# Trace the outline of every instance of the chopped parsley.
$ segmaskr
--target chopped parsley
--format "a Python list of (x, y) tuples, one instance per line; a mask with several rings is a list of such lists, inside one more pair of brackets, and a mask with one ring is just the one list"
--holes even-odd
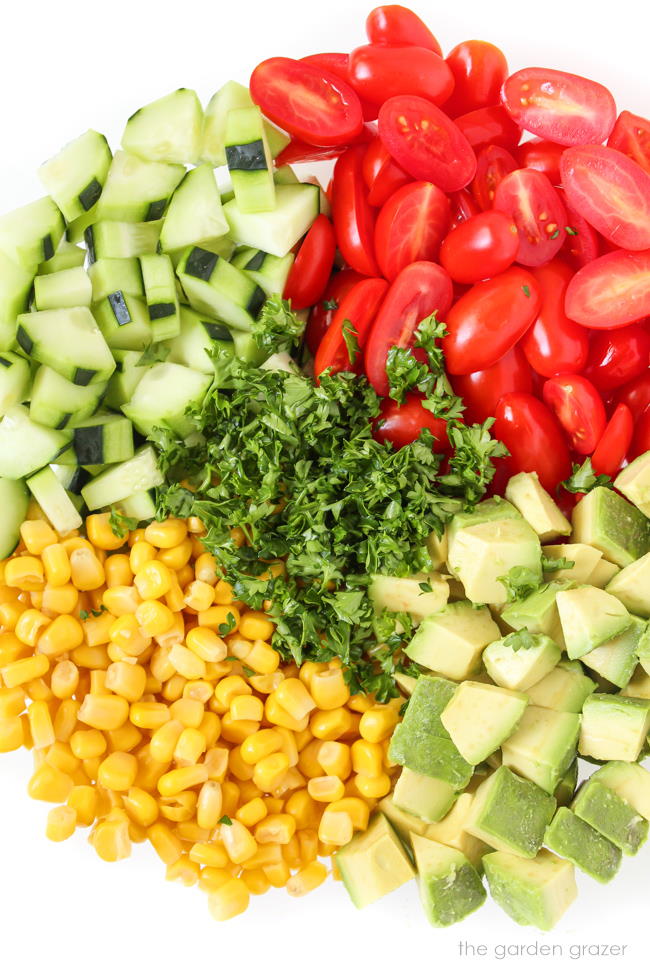
[(403, 404), (408, 393), (414, 391), (423, 395), (422, 405), (436, 416), (448, 420), (461, 418), (463, 413), (462, 399), (455, 395), (445, 371), (443, 352), (438, 342), (446, 333), (446, 324), (439, 321), (433, 313), (420, 323), (415, 333), (414, 350), (421, 349), (426, 353), (426, 361), (422, 362), (416, 355), (413, 349), (394, 347), (390, 349), (387, 357), (386, 370), (389, 383), (389, 397)]
[(136, 529), (139, 521), (135, 518), (131, 518), (124, 515), (119, 509), (112, 507), (109, 521), (109, 525), (114, 535), (119, 538), (125, 538), (128, 533)]
[(358, 340), (358, 332), (349, 320), (346, 318), (342, 324), (342, 333), (351, 366), (355, 364), (360, 354), (360, 348)]
[(568, 491), (575, 494), (582, 493), (587, 493), (596, 487), (601, 486), (611, 486), (611, 478), (605, 475), (597, 475), (593, 467), (591, 459), (589, 457), (581, 464), (574, 464), (572, 474), (562, 485)]
[(539, 588), (540, 583), (539, 574), (532, 569), (524, 566), (516, 566), (509, 570), (507, 575), (499, 577), (499, 581), (502, 582), (506, 590), (508, 601), (524, 600)]
[(504, 638), (504, 645), (510, 647), (516, 652), (522, 649), (530, 649), (537, 645), (539, 641), (538, 636), (530, 633), (526, 626), (520, 630), (513, 633)]
[(568, 570), (575, 567), (575, 561), (569, 560), (564, 557), (560, 557), (555, 559), (542, 555), (542, 566), (543, 572), (548, 573), (563, 570)]
[(262, 309), (260, 315), (253, 328), (253, 333), (257, 346), (268, 356), (280, 352), (290, 352), (298, 345), (305, 328), (305, 324), (291, 309), (290, 302), (283, 299), (278, 295), (273, 295), (267, 299)]
[(524, 294), (527, 298), (530, 298), (531, 294), (530, 287), (527, 285), (522, 285), (522, 290)]

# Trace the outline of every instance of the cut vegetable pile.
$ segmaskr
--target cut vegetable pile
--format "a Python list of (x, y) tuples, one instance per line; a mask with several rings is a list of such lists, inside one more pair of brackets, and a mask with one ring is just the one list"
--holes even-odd
[[(436, 928), (462, 921), (490, 896), (515, 922), (550, 930), (576, 898), (575, 868), (606, 884), (647, 839), (650, 809), (650, 566), (650, 121), (617, 109), (606, 87), (558, 70), (531, 68), (510, 74), (503, 52), (485, 41), (463, 41), (444, 59), (438, 41), (416, 14), (401, 6), (382, 6), (367, 17), (368, 42), (351, 53), (269, 58), (253, 70), (249, 88), (228, 81), (203, 108), (194, 90), (179, 89), (132, 114), (114, 153), (102, 134), (90, 129), (40, 167), (45, 196), (0, 218), (0, 749), (34, 749), (30, 796), (53, 803), (46, 834), (57, 842), (88, 826), (94, 851), (109, 863), (129, 856), (132, 842), (150, 842), (173, 880), (205, 890), (215, 919), (233, 918), (272, 886), (301, 897), (333, 874), (361, 909), (417, 876), (425, 916)], [(335, 163), (326, 186), (294, 165)]]

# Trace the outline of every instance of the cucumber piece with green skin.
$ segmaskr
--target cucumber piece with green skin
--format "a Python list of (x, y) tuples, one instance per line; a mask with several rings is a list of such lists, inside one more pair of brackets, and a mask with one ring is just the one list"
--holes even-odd
[(119, 502), (119, 510), (124, 517), (137, 519), (138, 523), (151, 521), (155, 519), (156, 513), (156, 507), (155, 490), (144, 490), (135, 493)]
[(10, 260), (33, 273), (40, 263), (53, 257), (65, 233), (65, 225), (62, 213), (51, 198), (47, 196), (10, 212), (0, 217), (0, 251)]
[(0, 351), (9, 350), (15, 345), (17, 317), (28, 309), (28, 301), (33, 281), (33, 273), (12, 261), (0, 252)]
[(247, 331), (251, 331), (265, 301), (266, 297), (262, 289), (246, 275), (213, 252), (199, 247), (189, 247), (177, 267), (177, 274), (190, 303), (197, 311), (224, 321), (227, 325)]
[(287, 255), (308, 230), (320, 211), (320, 192), (318, 187), (310, 184), (276, 186), (276, 204), (273, 210), (260, 213), (243, 213), (235, 199), (224, 205), (224, 212), (230, 228), (230, 234), (238, 243), (261, 250), (279, 257)]
[(128, 119), (122, 138), (122, 147), (146, 160), (174, 164), (196, 164), (200, 154), (203, 123), (203, 111), (196, 92), (190, 89), (181, 88), (142, 107)]
[(130, 401), (138, 384), (150, 367), (146, 365), (141, 365), (142, 355), (141, 351), (128, 351), (115, 349), (114, 353), (116, 360), (116, 370), (109, 381), (104, 402), (108, 407), (117, 410)]
[(92, 298), (92, 282), (83, 267), (76, 267), (44, 275), (38, 275), (34, 281), (34, 306), (37, 311), (75, 307), (90, 306)]
[(23, 357), (13, 352), (0, 353), (0, 415), (3, 415), (14, 406), (24, 401), (27, 397), (31, 381), (31, 371), (29, 362)]
[(134, 455), (133, 430), (131, 422), (120, 414), (98, 414), (75, 424), (72, 430), (72, 446), (77, 464), (81, 466), (103, 464), (111, 464), (127, 460)]
[(29, 495), (23, 480), (14, 480), (0, 477), (0, 511), (2, 511), (2, 519), (0, 523), (0, 558), (4, 559), (9, 557), (15, 550), (20, 538), (20, 527), (26, 516), (29, 503)]
[(195, 430), (195, 424), (186, 412), (189, 407), (200, 404), (211, 382), (211, 377), (175, 363), (157, 363), (151, 367), (140, 381), (130, 402), (122, 407), (123, 412), (143, 435), (148, 436), (154, 428), (167, 425), (180, 436), (185, 437)]
[(181, 306), (180, 313), (181, 326), (180, 333), (170, 344), (170, 361), (183, 365), (195, 370), (212, 376), (214, 372), (214, 362), (208, 351), (219, 349), (232, 356), (236, 355), (233, 333), (223, 324), (209, 319), (186, 306)]
[(262, 115), (258, 107), (233, 109), (227, 116), (225, 138), (227, 163), (232, 182), (232, 186), (239, 209), (244, 213), (253, 213), (271, 210), (275, 207), (275, 185), (272, 172), (272, 160), (264, 132)]
[(85, 468), (74, 465), (57, 464), (49, 465), (52, 471), (68, 493), (79, 497), (82, 487), (92, 479), (92, 474)]
[(269, 297), (274, 294), (282, 295), (295, 258), (294, 254), (288, 254), (284, 257), (279, 257), (251, 248), (244, 248), (232, 258), (232, 264), (245, 272), (254, 282), (260, 286)]
[[(248, 88), (234, 81), (229, 81), (212, 96), (205, 110), (201, 159), (213, 167), (226, 166), (225, 136), (227, 116), (234, 109), (250, 108), (254, 105)], [(289, 143), (289, 137), (265, 119), (264, 128), (272, 158), (276, 158)]]
[(172, 263), (167, 254), (143, 255), (140, 259), (140, 264), (151, 328), (153, 342), (166, 341), (178, 335), (180, 331), (180, 321), (179, 306), (176, 288), (176, 280)]
[(166, 252), (175, 251), (193, 244), (209, 247), (229, 233), (228, 223), (224, 215), (217, 183), (212, 168), (206, 165), (200, 165), (185, 175), (173, 195), (163, 222), (160, 240), (162, 249)]
[(128, 460), (110, 467), (104, 471), (82, 488), (81, 494), (89, 509), (93, 511), (108, 507), (140, 491), (149, 490), (161, 486), (164, 479), (158, 466), (155, 451), (151, 446), (145, 446), (136, 452), (134, 456)]
[(86, 307), (29, 313), (18, 317), (17, 341), (30, 358), (50, 367), (75, 384), (84, 386), (108, 380), (115, 369), (115, 363), (110, 350), (90, 310)]
[(85, 262), (86, 254), (85, 250), (72, 243), (65, 239), (63, 239), (53, 257), (47, 261), (42, 262), (37, 269), (39, 275), (46, 275), (76, 267), (83, 267)]
[(84, 230), (83, 237), (87, 248), (90, 265), (101, 258), (117, 259), (134, 258), (143, 255), (157, 252), (162, 224), (162, 219), (148, 222), (103, 221), (95, 222)]
[(67, 145), (55, 156), (42, 165), (39, 170), (39, 176), (47, 191), (63, 213), (66, 221), (70, 222), (92, 210), (96, 205), (101, 195), (112, 160), (112, 154), (105, 136), (93, 130), (89, 130)]
[(18, 405), (9, 410), (0, 423), (0, 477), (18, 480), (27, 477), (56, 459), (70, 441), (71, 433), (67, 431), (56, 431), (31, 421), (26, 407)]
[(106, 389), (106, 382), (95, 383), (85, 386), (76, 385), (47, 366), (41, 365), (35, 375), (30, 398), (30, 417), (33, 421), (55, 429), (62, 429), (91, 416), (97, 408)]
[(89, 266), (88, 271), (92, 286), (92, 303), (97, 304), (111, 294), (120, 291), (125, 294), (137, 297), (144, 297), (144, 287), (139, 259), (135, 258), (101, 258)]
[(109, 295), (93, 307), (93, 313), (104, 338), (111, 349), (141, 351), (154, 341), (152, 328), (146, 304), (142, 299), (118, 291)]
[(27, 486), (56, 531), (63, 535), (75, 530), (81, 526), (83, 520), (69, 495), (50, 467), (47, 466), (27, 480)]
[(274, 180), (277, 185), (291, 185), (300, 183), (300, 180), (293, 169), (290, 165), (284, 165), (276, 170), (274, 173)]
[(163, 216), (170, 198), (185, 173), (184, 166), (158, 162), (148, 162), (129, 152), (118, 151), (113, 158), (97, 210), (99, 220), (137, 222), (157, 221)]

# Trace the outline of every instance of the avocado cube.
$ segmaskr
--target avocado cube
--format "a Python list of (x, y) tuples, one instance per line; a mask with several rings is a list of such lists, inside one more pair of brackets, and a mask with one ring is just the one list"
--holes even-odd
[(527, 629), (532, 633), (541, 633), (548, 636), (564, 650), (564, 640), (556, 600), (557, 594), (571, 588), (575, 585), (570, 581), (558, 581), (544, 584), (535, 592), (524, 599), (512, 601), (506, 605), (501, 613), (502, 620), (514, 630)]
[(527, 689), (530, 704), (558, 711), (566, 711), (580, 714), (585, 701), (596, 688), (596, 683), (585, 674), (579, 661), (566, 661), (562, 660), (557, 667), (538, 683)]
[(551, 930), (557, 923), (577, 896), (574, 866), (567, 860), (562, 859), (546, 849), (541, 849), (534, 859), (525, 859), (509, 853), (497, 852), (487, 854), (483, 859), (491, 895), (498, 905), (519, 925), (531, 925), (545, 931)]
[(617, 761), (606, 763), (591, 776), (591, 780), (600, 782), (610, 788), (622, 799), (629, 803), (639, 815), (643, 816), (646, 820), (650, 820), (650, 771), (636, 763)]
[[(621, 691), (621, 695), (625, 697), (634, 697), (647, 700), (650, 700), (650, 674), (640, 664), (636, 669), (628, 685)], [(650, 665), (650, 659), (646, 662)]]
[(446, 528), (440, 536), (436, 531), (431, 532), (427, 539), (426, 545), (428, 554), (433, 568), (437, 571), (447, 564), (448, 550), (448, 534)]
[(579, 869), (601, 883), (607, 883), (615, 876), (620, 866), (622, 855), (621, 850), (608, 839), (577, 816), (569, 808), (559, 808), (546, 831), (545, 843), (561, 856), (569, 860)]
[(509, 480), (505, 493), (506, 499), (514, 505), (526, 521), (534, 530), (541, 541), (548, 541), (559, 536), (570, 536), (572, 528), (570, 523), (553, 500), (551, 496), (543, 487), (536, 472), (523, 472), (516, 475)]
[(580, 715), (550, 710), (532, 705), (527, 708), (515, 732), (502, 746), (502, 763), (536, 784), (547, 792), (553, 794), (576, 757), (576, 750), (580, 729)]
[(650, 617), (650, 552), (641, 558), (621, 569), (607, 585), (607, 592), (617, 597), (630, 612), (646, 618)]
[(404, 811), (417, 817), (427, 823), (435, 823), (446, 815), (454, 803), (457, 794), (453, 787), (443, 780), (419, 773), (404, 767), (394, 787), (393, 800), (395, 805)]
[(454, 537), (457, 532), (478, 524), (482, 524), (494, 521), (501, 521), (507, 519), (514, 519), (521, 520), (521, 515), (514, 505), (498, 496), (494, 496), (481, 502), (468, 511), (461, 511), (455, 514), (447, 530), (449, 544), (453, 543)]
[(453, 521), (449, 536), (448, 568), (463, 584), (467, 598), (476, 603), (503, 604), (507, 599), (507, 591), (501, 579), (515, 567), (523, 567), (531, 571), (540, 585), (542, 581), (541, 558), (541, 545), (538, 537), (528, 523), (521, 517), (490, 521), (461, 528), (455, 528)]
[(465, 826), (469, 818), (474, 796), (470, 791), (461, 794), (448, 814), (440, 822), (426, 826), (425, 831), (421, 834), (447, 846), (459, 850), (479, 871), (481, 868), (481, 858), (490, 848), (481, 840), (467, 832)]
[(354, 905), (360, 909), (371, 904), (400, 887), (415, 876), (410, 860), (396, 833), (385, 816), (379, 812), (372, 820), (367, 830), (358, 834), (336, 853), (336, 863), (345, 887)]
[(477, 871), (462, 853), (425, 837), (414, 835), (412, 841), (418, 878), (420, 896), (425, 915), (433, 927), (446, 927), (462, 920), (481, 906), (486, 898), (485, 889)]
[(389, 821), (412, 860), (411, 834), (426, 835), (429, 825), (419, 818), (408, 813), (396, 806), (391, 795), (380, 800), (377, 808)]
[(614, 491), (602, 486), (593, 489), (574, 507), (572, 541), (592, 545), (600, 550), (607, 560), (624, 567), (639, 559), (650, 550), (650, 522), (645, 514)]
[(589, 584), (602, 589), (606, 588), (609, 583), (620, 570), (620, 567), (602, 557), (590, 577), (585, 581)]
[(482, 652), (488, 644), (500, 638), (500, 632), (487, 607), (475, 608), (469, 600), (449, 604), (423, 621), (405, 650), (408, 657), (423, 666), (453, 680), (464, 680), (479, 669)]
[(556, 808), (556, 801), (535, 784), (522, 778), (503, 765), (486, 779), (477, 789), (468, 820), (466, 830), (495, 849), (515, 854), (522, 857), (534, 858), (542, 845), (545, 830), (552, 818)]
[(635, 855), (648, 837), (648, 823), (629, 803), (601, 781), (592, 778), (583, 784), (573, 801), (572, 810), (580, 818), (608, 839), (628, 855)]
[(579, 747), (580, 754), (601, 761), (617, 760), (634, 762), (638, 759), (650, 729), (650, 701), (642, 699), (596, 693), (588, 697), (584, 705)]
[(579, 768), (578, 761), (576, 758), (562, 778), (555, 791), (554, 796), (559, 807), (569, 805), (573, 799), (575, 794), (578, 778), (578, 774)]
[(498, 748), (512, 733), (525, 711), (528, 700), (526, 694), (478, 682), (466, 681), (459, 685), (441, 715), (441, 721), (463, 758), (472, 765), (482, 762)]
[(637, 655), (641, 666), (646, 673), (650, 676), (650, 624), (642, 635), (637, 650)]
[(523, 646), (516, 649), (508, 643), (508, 637), (488, 645), (483, 654), (483, 662), (489, 675), (497, 685), (511, 690), (524, 691), (536, 684), (554, 669), (562, 657), (562, 651), (550, 638), (542, 634), (532, 634), (532, 646)]
[(632, 618), (619, 599), (588, 584), (573, 589), (558, 593), (556, 600), (566, 647), (570, 660), (581, 657), (620, 634), (632, 624)]
[(632, 625), (618, 636), (582, 656), (581, 663), (617, 687), (622, 688), (628, 684), (634, 673), (637, 663), (637, 651), (641, 638), (647, 629), (647, 621), (632, 616)]
[(618, 475), (613, 486), (619, 491), (646, 516), (650, 518), (650, 450), (635, 459)]
[(574, 544), (560, 544), (543, 546), (543, 555), (546, 559), (553, 560), (564, 559), (573, 563), (573, 567), (545, 572), (546, 581), (570, 580), (578, 584), (588, 583), (598, 565), (602, 560), (602, 553), (597, 549), (591, 546), (578, 543)]
[[(449, 584), (440, 575), (420, 575), (415, 577), (407, 578), (379, 575), (372, 576), (368, 593), (377, 613), (387, 610), (393, 612), (405, 612), (410, 614), (415, 622), (420, 622), (426, 617), (436, 612), (447, 604), (449, 597)], [(429, 587), (430, 591), (422, 590), (422, 584)]]
[(411, 696), (416, 685), (418, 678), (398, 671), (395, 674), (395, 683), (402, 693), (404, 695), (408, 698)]

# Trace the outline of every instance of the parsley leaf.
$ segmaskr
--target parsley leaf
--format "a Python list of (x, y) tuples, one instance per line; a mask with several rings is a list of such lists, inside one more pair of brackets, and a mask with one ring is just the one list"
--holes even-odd
[(351, 365), (354, 365), (358, 358), (360, 353), (360, 348), (358, 340), (358, 333), (351, 321), (344, 319), (342, 326), (342, 333)]
[(156, 363), (165, 362), (170, 354), (170, 348), (161, 343), (146, 345), (141, 356), (136, 364), (138, 367), (152, 365)]
[(508, 635), (503, 641), (504, 645), (511, 647), (515, 652), (522, 649), (530, 649), (537, 645), (538, 641), (537, 635), (531, 634), (527, 627)]
[(569, 560), (564, 557), (562, 557), (555, 559), (542, 555), (542, 568), (544, 573), (548, 573), (563, 570), (573, 569), (575, 565), (575, 561)]
[(234, 823), (233, 822), (232, 820), (229, 816), (225, 815), (224, 815), (218, 820), (219, 824), (230, 826)]
[(219, 624), (218, 629), (219, 636), (227, 636), (236, 628), (237, 624), (236, 620), (233, 614), (229, 612), (226, 617), (226, 622)]
[(420, 323), (414, 334), (414, 349), (423, 349), (426, 354), (426, 362), (421, 362), (416, 356), (413, 350), (396, 347), (390, 349), (387, 358), (386, 370), (389, 382), (389, 396), (399, 403), (403, 403), (408, 392), (415, 390), (423, 395), (422, 405), (436, 416), (443, 419), (457, 419), (461, 417), (464, 409), (462, 400), (454, 393), (444, 368), (444, 356), (438, 340), (446, 335), (446, 325), (438, 320), (434, 313)]
[(334, 299), (325, 299), (322, 303), (324, 310), (337, 310), (339, 306), (337, 301)]
[(126, 517), (117, 507), (112, 507), (109, 521), (109, 525), (114, 535), (119, 538), (125, 538), (128, 533), (136, 529), (139, 521), (135, 518)]
[(499, 577), (499, 581), (506, 587), (508, 601), (523, 600), (529, 596), (538, 589), (540, 584), (539, 575), (533, 570), (524, 566), (516, 566), (509, 570), (507, 575)]
[(279, 295), (275, 294), (267, 299), (253, 328), (253, 333), (257, 346), (268, 356), (278, 352), (290, 352), (298, 343), (305, 329), (305, 323), (293, 312), (289, 301), (282, 299)]
[(582, 464), (574, 464), (572, 474), (562, 485), (568, 491), (575, 494), (580, 493), (587, 493), (596, 487), (601, 486), (607, 486), (611, 485), (611, 478), (605, 475), (597, 475), (593, 468), (591, 458), (587, 457)]
[(530, 287), (527, 285), (522, 285), (522, 290), (524, 294), (528, 299), (531, 295)]
[(577, 236), (579, 233), (577, 229), (573, 227), (569, 226), (565, 226), (566, 233), (570, 236)]
[(432, 586), (429, 582), (425, 581), (419, 583), (419, 588), (422, 593), (429, 593), (433, 592)]
[(83, 621), (87, 620), (89, 618), (90, 614), (88, 611), (84, 610), (80, 610), (79, 614), (79, 618)]

